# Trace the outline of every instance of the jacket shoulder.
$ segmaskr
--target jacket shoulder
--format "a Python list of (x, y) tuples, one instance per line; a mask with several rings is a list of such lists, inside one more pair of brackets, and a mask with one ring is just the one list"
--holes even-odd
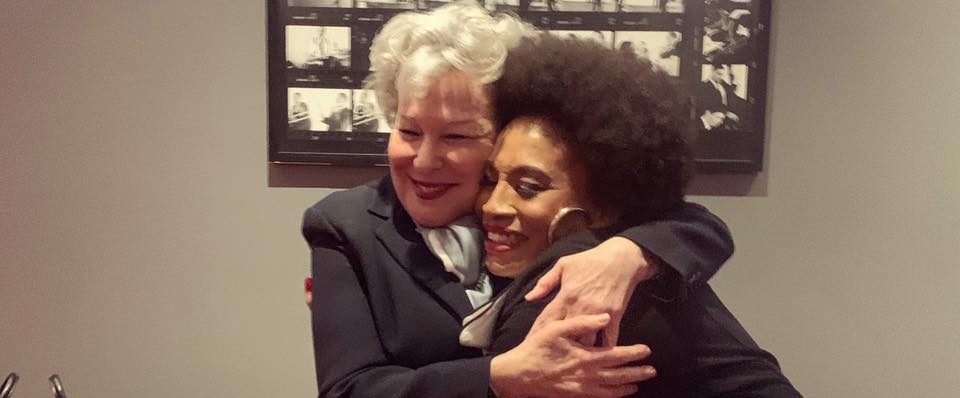
[(333, 192), (307, 209), (303, 214), (302, 232), (309, 242), (311, 236), (319, 230), (334, 231), (339, 231), (356, 227), (365, 223), (371, 211), (378, 214), (385, 214), (392, 205), (394, 198), (389, 180), (386, 178), (345, 190)]

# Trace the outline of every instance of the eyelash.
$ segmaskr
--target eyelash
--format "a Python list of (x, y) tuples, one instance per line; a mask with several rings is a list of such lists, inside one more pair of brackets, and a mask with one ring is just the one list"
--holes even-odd
[[(460, 134), (448, 134), (441, 137), (445, 140), (452, 141), (457, 141), (468, 140), (478, 138), (470, 135)], [(419, 138), (423, 135), (421, 132), (407, 129), (398, 129), (399, 133), (407, 139), (415, 139)]]
[(411, 139), (420, 137), (422, 135), (420, 132), (412, 130), (406, 129), (399, 129), (398, 131), (404, 138)]
[(525, 182), (522, 181), (515, 184), (514, 189), (521, 198), (526, 199), (531, 199), (547, 189), (538, 184)]
[[(541, 184), (521, 181), (510, 184), (512, 189), (523, 199), (528, 200), (551, 188), (542, 186)], [(492, 176), (492, 170), (485, 170), (480, 181), (480, 185), (486, 187), (491, 187), (496, 185), (498, 181), (497, 177)]]

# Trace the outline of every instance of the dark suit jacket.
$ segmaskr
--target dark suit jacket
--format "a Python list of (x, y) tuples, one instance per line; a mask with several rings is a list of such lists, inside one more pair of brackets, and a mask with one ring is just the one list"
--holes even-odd
[[(646, 362), (657, 368), (657, 377), (638, 384), (639, 391), (631, 397), (801, 397), (783, 375), (775, 358), (758, 346), (718, 298), (708, 284), (698, 287), (685, 301), (656, 299), (657, 281), (648, 281), (639, 286), (629, 304), (621, 324), (620, 345), (647, 344), (653, 353)], [(603, 241), (608, 234), (589, 231), (571, 236), (555, 244), (539, 257), (536, 264), (519, 277), (503, 294), (504, 304), (494, 326), (493, 340), (489, 348), (490, 354), (503, 353), (521, 343), (535, 320), (549, 300), (531, 303), (524, 300), (523, 295), (531, 290), (540, 276), (551, 268), (559, 257), (591, 248)]]
[[(305, 212), (302, 231), (312, 251), (313, 296), (312, 315), (313, 336), (319, 395), (323, 397), (487, 397), (490, 357), (482, 357), (478, 350), (462, 347), (458, 342), (462, 319), (472, 311), (463, 288), (428, 250), (409, 216), (398, 202), (388, 177), (378, 182), (331, 194)], [(623, 235), (639, 243), (677, 269), (677, 281), (684, 286), (675, 293), (680, 295), (709, 278), (732, 253), (732, 242), (723, 223), (701, 207), (690, 204), (671, 216), (669, 221), (654, 222), (627, 230)]]
[(719, 85), (725, 90), (727, 96), (728, 104), (724, 106), (721, 92), (709, 81), (704, 81), (699, 84), (698, 95), (699, 93), (697, 112), (698, 117), (706, 110), (713, 112), (726, 112), (729, 108), (730, 99), (735, 95), (725, 82)]

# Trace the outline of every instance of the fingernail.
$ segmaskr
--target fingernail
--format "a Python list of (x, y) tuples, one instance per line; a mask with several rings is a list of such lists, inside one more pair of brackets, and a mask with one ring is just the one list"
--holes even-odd
[(643, 365), (642, 370), (646, 375), (651, 377), (655, 376), (657, 372), (655, 368), (651, 366), (644, 366)]
[(304, 290), (307, 292), (312, 292), (312, 288), (313, 282), (312, 277), (306, 277), (304, 280)]

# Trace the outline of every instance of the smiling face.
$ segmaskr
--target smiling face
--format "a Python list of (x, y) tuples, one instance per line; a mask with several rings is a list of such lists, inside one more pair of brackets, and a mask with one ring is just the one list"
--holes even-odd
[(435, 77), (422, 95), (415, 95), (409, 87), (400, 86), (397, 118), (388, 145), (388, 156), (391, 176), (399, 200), (415, 222), (422, 226), (430, 227), (443, 226), (472, 211), (479, 189), (479, 182), (483, 172), (483, 166), (493, 147), (494, 133), (487, 89), (460, 71), (447, 71)]
[(549, 245), (548, 234), (550, 223), (559, 210), (565, 207), (590, 207), (586, 200), (586, 173), (582, 166), (574, 160), (564, 144), (550, 135), (550, 126), (540, 119), (530, 118), (519, 118), (508, 124), (499, 138), (485, 170), (478, 202), (481, 208), (483, 224), (486, 234), (486, 266), (492, 274), (504, 277), (515, 277), (527, 267)]

